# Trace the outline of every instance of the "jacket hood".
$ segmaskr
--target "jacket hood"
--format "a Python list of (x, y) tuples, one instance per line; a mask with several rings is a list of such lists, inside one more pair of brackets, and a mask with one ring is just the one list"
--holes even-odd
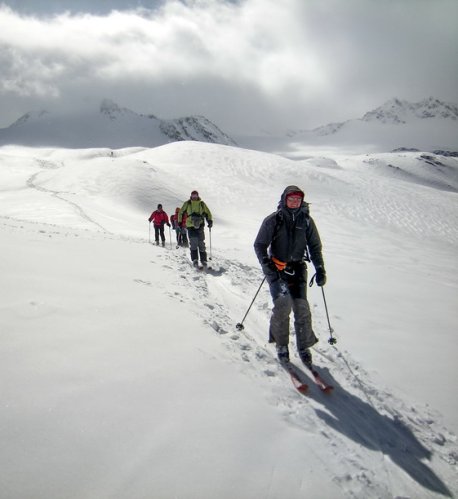
[(297, 192), (301, 194), (303, 199), (304, 199), (305, 195), (303, 191), (299, 187), (294, 185), (291, 185), (286, 187), (281, 196), (279, 207), (287, 209), (286, 204), (286, 196), (290, 193)]
[[(191, 193), (191, 194), (189, 199), (194, 201), (201, 200), (201, 199), (199, 195), (198, 191), (194, 190)], [(193, 195), (197, 195), (197, 199), (193, 200), (192, 197)]]

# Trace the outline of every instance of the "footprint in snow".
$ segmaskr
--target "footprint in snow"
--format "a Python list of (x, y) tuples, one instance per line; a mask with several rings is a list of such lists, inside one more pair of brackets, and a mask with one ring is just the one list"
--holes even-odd
[(150, 286), (153, 284), (149, 281), (144, 281), (140, 279), (134, 279), (134, 283), (135, 281), (136, 283), (148, 286)]

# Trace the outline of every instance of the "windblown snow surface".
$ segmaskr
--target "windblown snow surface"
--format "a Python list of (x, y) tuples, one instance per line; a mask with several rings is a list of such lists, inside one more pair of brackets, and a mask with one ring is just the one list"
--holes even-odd
[[(10, 499), (128, 498), (183, 499), (416, 498), (455, 497), (458, 491), (456, 337), (457, 331), (458, 159), (418, 152), (317, 157), (296, 161), (269, 154), (220, 145), (182, 142), (154, 148), (64, 150), (11, 147), (0, 148), (0, 368), (1, 386), (0, 437), (0, 496)], [(322, 236), (328, 279), (324, 291), (338, 344), (331, 346), (321, 289), (312, 286), (309, 292), (315, 331), (321, 340), (312, 354), (324, 377), (335, 386), (333, 394), (325, 395), (310, 381), (309, 395), (299, 394), (275, 359), (274, 349), (267, 341), (271, 301), (267, 287), (263, 286), (240, 331), (236, 330), (263, 278), (252, 247), (261, 220), (274, 210), (286, 184), (302, 186)], [(168, 234), (166, 249), (149, 244), (148, 216), (160, 202), (170, 215), (196, 188), (214, 213), (210, 256), (215, 267), (225, 269), (219, 277), (192, 270), (187, 250), (175, 248), (174, 234)], [(298, 361), (292, 336), (292, 360)]]

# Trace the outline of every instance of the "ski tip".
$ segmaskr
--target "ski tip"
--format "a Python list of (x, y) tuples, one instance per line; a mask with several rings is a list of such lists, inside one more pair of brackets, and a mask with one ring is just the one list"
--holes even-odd
[(294, 387), (302, 394), (306, 394), (308, 391), (308, 385), (304, 383), (296, 376), (294, 374), (290, 373), (290, 376)]
[(302, 385), (296, 387), (298, 391), (302, 394), (307, 394), (308, 392), (308, 385), (304, 384), (300, 384)]
[(333, 392), (334, 388), (333, 386), (326, 386), (321, 388), (322, 392), (326, 394), (331, 394)]

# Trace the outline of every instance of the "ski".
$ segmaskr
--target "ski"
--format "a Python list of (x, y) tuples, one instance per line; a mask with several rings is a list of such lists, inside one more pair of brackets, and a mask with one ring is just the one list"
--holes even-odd
[[(317, 370), (313, 365), (309, 364), (304, 364), (307, 369), (311, 372), (313, 380), (318, 388), (324, 393), (329, 394), (333, 391), (334, 387), (326, 382), (321, 376)], [(290, 375), (293, 380), (293, 384), (295, 383), (294, 379), (298, 381), (295, 382), (308, 387), (308, 385), (302, 380), (305, 378), (309, 378), (305, 372), (300, 368), (294, 364), (290, 362), (286, 363), (281, 364)]]
[(295, 365), (290, 362), (280, 362), (280, 364), (290, 376), (290, 378), (293, 384), (294, 388), (302, 394), (306, 395), (308, 391), (308, 385), (301, 380), (298, 375), (297, 371), (300, 371)]
[(325, 382), (319, 373), (316, 369), (312, 364), (305, 364), (306, 368), (311, 372), (314, 380), (316, 384), (320, 389), (322, 391), (327, 394), (331, 393), (335, 387)]

